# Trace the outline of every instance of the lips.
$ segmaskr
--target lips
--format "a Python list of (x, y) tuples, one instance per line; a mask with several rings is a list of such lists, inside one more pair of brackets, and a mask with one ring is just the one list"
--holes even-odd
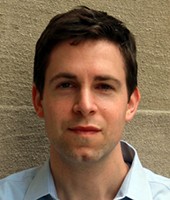
[(75, 133), (80, 134), (94, 134), (102, 130), (97, 127), (93, 126), (77, 126), (75, 127), (69, 128), (69, 130)]

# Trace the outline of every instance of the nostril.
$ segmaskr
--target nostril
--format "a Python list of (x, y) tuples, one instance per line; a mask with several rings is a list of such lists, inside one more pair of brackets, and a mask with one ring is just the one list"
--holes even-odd
[(96, 108), (95, 107), (97, 106), (93, 105), (86, 105), (78, 103), (74, 105), (73, 108), (73, 112), (79, 114), (83, 115), (84, 116), (90, 115), (95, 113), (96, 112)]
[(76, 113), (78, 113), (85, 116), (93, 114), (96, 112), (97, 108), (96, 104), (95, 99), (91, 90), (90, 89), (85, 87), (81, 89), (79, 95), (78, 94), (76, 101), (75, 99), (75, 104), (73, 106), (73, 111)]

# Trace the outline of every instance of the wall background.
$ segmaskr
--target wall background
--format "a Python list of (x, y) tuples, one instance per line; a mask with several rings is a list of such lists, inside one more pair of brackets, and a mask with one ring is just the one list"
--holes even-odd
[(170, 177), (170, 77), (170, 47), (169, 43), (170, 39), (170, 0), (165, 0), (161, 1), (157, 0), (107, 0), (103, 1), (95, 0), (61, 0), (51, 0), (47, 1), (43, 0), (0, 0), (0, 178), (9, 174), (29, 167), (36, 166), (44, 162), (48, 156), (48, 143), (43, 128), (43, 121), (37, 118), (33, 109), (31, 98), (32, 74), (32, 70), (35, 44), (39, 36), (51, 18), (57, 13), (66, 11), (77, 5), (85, 5), (96, 9), (103, 10), (124, 21), (126, 24), (136, 36), (138, 48), (139, 80), (139, 86), (142, 96), (142, 100), (136, 118), (130, 123), (126, 127), (124, 138), (137, 148), (140, 157), (144, 166), (145, 166), (160, 174)]

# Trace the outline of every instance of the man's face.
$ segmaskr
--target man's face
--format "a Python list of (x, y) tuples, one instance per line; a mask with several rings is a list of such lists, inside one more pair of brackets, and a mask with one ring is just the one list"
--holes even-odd
[(120, 141), (126, 120), (129, 121), (134, 115), (136, 111), (139, 98), (139, 95), (137, 89), (133, 93), (129, 102), (127, 92), (124, 61), (118, 47), (112, 43), (102, 40), (98, 41), (89, 41), (83, 42), (77, 45), (71, 45), (67, 42), (61, 44), (52, 51), (46, 73), (44, 90), (42, 99), (34, 86), (34, 96), (33, 97), (36, 110), (39, 116), (44, 118), (46, 130), (51, 146), (56, 155), (69, 160), (81, 162), (84, 161), (97, 161), (105, 157), (115, 150)]

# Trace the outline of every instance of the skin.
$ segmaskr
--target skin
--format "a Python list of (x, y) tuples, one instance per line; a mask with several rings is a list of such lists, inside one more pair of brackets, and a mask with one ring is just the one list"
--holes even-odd
[(33, 103), (38, 116), (44, 119), (45, 123), (46, 132), (50, 142), (50, 162), (52, 174), (56, 185), (57, 192), (61, 200), (68, 199), (80, 200), (87, 199), (113, 199), (121, 185), (128, 171), (128, 167), (124, 161), (121, 150), (120, 142), (125, 124), (133, 118), (136, 112), (140, 98), (139, 90), (136, 88), (128, 102), (128, 94), (126, 84), (124, 60), (118, 47), (114, 44), (105, 40), (101, 40), (93, 41), (89, 40), (76, 45), (70, 45), (69, 41), (64, 42), (55, 48), (51, 54), (45, 77), (45, 85), (42, 99), (35, 85), (33, 87)]

